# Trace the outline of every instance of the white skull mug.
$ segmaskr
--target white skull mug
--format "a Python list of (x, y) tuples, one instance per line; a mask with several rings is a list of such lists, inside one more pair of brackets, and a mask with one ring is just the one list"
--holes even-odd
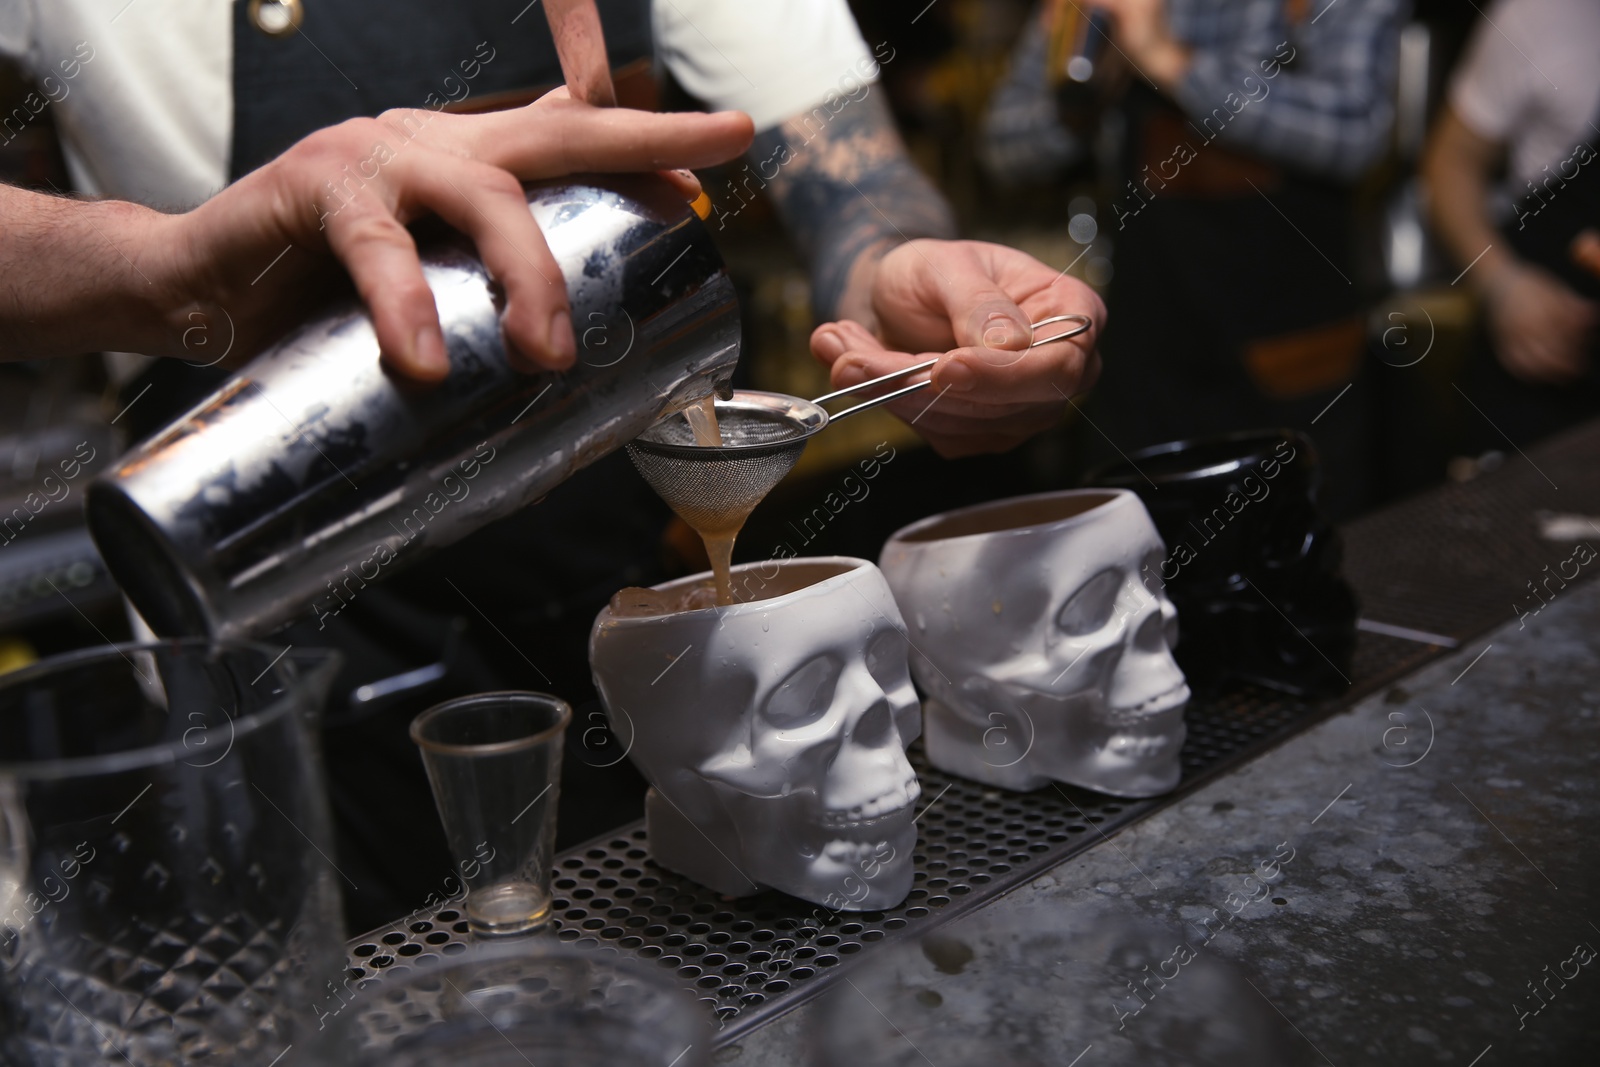
[(1127, 798), (1169, 792), (1179, 781), (1188, 686), (1170, 651), (1176, 636), (1176, 614), (1158, 574), (1166, 549), (1141, 501), (1132, 491), (1094, 489), (1048, 493), (1003, 500), (933, 516), (899, 530), (885, 545), (879, 564), (910, 627), (912, 670), (925, 695), (925, 745), (928, 762), (944, 771), (1009, 790), (1032, 790), (1057, 781)]
[[(919, 704), (911, 682), (905, 628), (883, 575), (868, 561), (844, 557), (816, 557), (739, 565), (732, 570), (737, 603), (652, 614), (606, 608), (597, 618), (589, 638), (592, 670), (612, 730), (652, 787), (645, 802), (650, 848), (655, 861), (723, 894), (742, 897), (768, 886), (838, 910), (875, 910), (897, 905), (911, 889), (918, 781), (903, 749), (921, 732)], [(664, 603), (705, 582), (699, 575), (654, 587)]]
[[(590, 636), (591, 667), (612, 729), (652, 787), (645, 803), (650, 846), (655, 861), (727, 896), (743, 896), (770, 887), (840, 910), (875, 910), (898, 905), (911, 888), (914, 804), (921, 791), (903, 749), (924, 730), (928, 761), (946, 772), (1011, 790), (1032, 790), (1056, 781), (1129, 798), (1163, 794), (1178, 783), (1188, 687), (1171, 653), (1177, 615), (1156, 577), (1165, 548), (1140, 500), (1127, 490), (1076, 490), (1005, 500), (930, 517), (897, 532), (884, 547), (880, 569), (861, 559), (826, 557), (746, 564), (733, 568), (737, 604), (651, 614), (600, 612)], [(654, 587), (668, 599), (705, 584), (699, 575)], [(928, 698), (919, 710), (912, 672)]]

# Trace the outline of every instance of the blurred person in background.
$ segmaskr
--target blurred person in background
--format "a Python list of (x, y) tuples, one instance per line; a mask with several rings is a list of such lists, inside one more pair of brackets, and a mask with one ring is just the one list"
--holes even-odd
[(1504, 447), (1503, 433), (1519, 446), (1600, 413), (1600, 270), (1600, 165), (1594, 145), (1600, 144), (1600, 5), (1590, 0), (1503, 0), (1487, 7), (1451, 80), (1448, 97), (1431, 132), (1423, 167), (1432, 221), (1469, 286), (1483, 299), (1488, 337), (1475, 353), (1464, 386), (1492, 426), (1468, 416), (1463, 423), (1479, 432), (1469, 451)]
[[(121, 347), (179, 357), (132, 365), (119, 403), (137, 440), (215, 388), (219, 377), (181, 361), (197, 310), (222, 342), (222, 308), (238, 321), (238, 358), (293, 323), (295, 301), (328, 293), (339, 261), (353, 274), (395, 371), (430, 382), (448, 371), (406, 223), (430, 210), (473, 235), (491, 269), (522, 279), (526, 301), (511, 292), (503, 328), (530, 365), (559, 369), (577, 355), (563, 292), (544, 292), (530, 276), (544, 244), (511, 180), (606, 166), (699, 166), (737, 151), (755, 127), (739, 186), (767, 191), (809, 263), (818, 326), (811, 345), (840, 388), (938, 354), (932, 390), (891, 407), (945, 456), (1004, 450), (1052, 424), (1097, 374), (1096, 330), (1029, 350), (1029, 322), (1060, 314), (1106, 315), (1094, 291), (1012, 248), (955, 239), (951, 208), (911, 161), (874, 82), (894, 43), (868, 48), (843, 0), (747, 4), (732, 0), (604, 0), (599, 4), (619, 102), (651, 104), (656, 59), (703, 105), (747, 114), (743, 123), (678, 115), (657, 125), (542, 94), (563, 80), (541, 9), (493, 0), (249, 0), (149, 0), (112, 10), (92, 0), (5, 0), (0, 5), (0, 52), (17, 58), (49, 96), (77, 192), (114, 199), (87, 203), (0, 187), (1, 358)], [(352, 927), (364, 929), (415, 907), (448, 864), (429, 790), (405, 726), (417, 710), (462, 692), (522, 687), (556, 692), (578, 709), (569, 749), (595, 734), (586, 644), (592, 618), (619, 587), (658, 582), (666, 509), (618, 453), (580, 472), (545, 498), (357, 596), (326, 627), (304, 622), (280, 635), (293, 645), (335, 645), (347, 656), (323, 734), (343, 867), (362, 888), (345, 899)], [(564, 845), (637, 817), (643, 785), (614, 746), (568, 753), (561, 811)], [(438, 660), (448, 681), (407, 691), (384, 707), (344, 708), (343, 694), (380, 679), (401, 680)], [(489, 116), (437, 115), (412, 144), (401, 110), (498, 110)], [(372, 179), (373, 143), (400, 144)]]
[[(1056, 177), (1114, 132), (1112, 200), (1098, 212), (1099, 231), (1114, 242), (1106, 368), (1089, 410), (1100, 434), (1087, 438), (1106, 458), (1167, 440), (1261, 426), (1288, 425), (1310, 431), (1326, 458), (1325, 508), (1336, 517), (1360, 508), (1366, 445), (1357, 397), (1344, 397), (1348, 412), (1310, 424), (1355, 379), (1365, 348), (1362, 295), (1354, 282), (1351, 185), (1389, 148), (1399, 27), (1408, 5), (1400, 0), (1047, 0), (1028, 23), (986, 117), (983, 162), (1001, 183)], [(1068, 66), (1092, 16), (1110, 31), (1086, 84), (1076, 83)]]

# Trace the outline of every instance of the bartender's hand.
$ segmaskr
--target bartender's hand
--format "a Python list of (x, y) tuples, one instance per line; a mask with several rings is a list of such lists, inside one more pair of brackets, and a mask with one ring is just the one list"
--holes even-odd
[(1587, 348), (1600, 319), (1600, 308), (1574, 291), (1555, 276), (1534, 265), (1510, 258), (1498, 264), (1480, 286), (1486, 297), (1489, 326), (1498, 360), (1512, 376), (1533, 383), (1560, 384), (1581, 378), (1588, 369)]
[(1112, 37), (1116, 45), (1139, 73), (1163, 90), (1171, 92), (1182, 79), (1190, 64), (1190, 51), (1175, 38), (1168, 21), (1166, 0), (1083, 0), (1084, 9), (1104, 11), (1113, 19)]
[[(981, 241), (914, 240), (897, 246), (853, 276), (870, 294), (870, 313), (854, 316), (876, 322), (877, 334), (849, 318), (819, 326), (810, 339), (814, 355), (830, 365), (834, 389), (853, 385), (935, 356), (943, 356), (932, 372), (932, 385), (887, 406), (921, 434), (939, 454), (948, 458), (1008, 449), (1060, 420), (1070, 398), (1090, 388), (1100, 371), (1096, 340), (1107, 316), (1103, 302), (1087, 285), (1017, 250)], [(1030, 323), (1061, 314), (1090, 315), (1094, 327), (1076, 337), (1031, 349)], [(1041, 337), (1072, 328), (1072, 322), (1041, 327)]]
[[(422, 380), (441, 380), (449, 369), (438, 317), (407, 223), (430, 211), (469, 236), (506, 296), (501, 323), (515, 361), (520, 354), (524, 369), (563, 368), (574, 362), (576, 347), (564, 279), (529, 211), (519, 182), (581, 172), (663, 170), (711, 165), (737, 156), (754, 136), (750, 121), (743, 113), (664, 114), (596, 107), (572, 100), (563, 88), (524, 108), (488, 114), (458, 115), (422, 110), (389, 111), (376, 118), (352, 119), (309, 136), (186, 215), (174, 217), (167, 232), (179, 293), (224, 309), (243, 335), (273, 328), (267, 316), (289, 299), (316, 258), (329, 252), (345, 266), (372, 315), (383, 358), (395, 371)], [(679, 183), (692, 198), (699, 190), (691, 175)], [(283, 263), (272, 263), (288, 247)]]
[[(503, 328), (513, 357), (526, 369), (565, 367), (576, 357), (566, 285), (528, 209), (519, 182), (587, 171), (666, 171), (714, 164), (734, 157), (752, 141), (751, 121), (743, 113), (671, 114), (596, 108), (570, 99), (563, 88), (524, 108), (488, 114), (456, 115), (420, 109), (351, 120), (315, 133), (186, 214), (167, 215), (121, 201), (70, 201), (0, 184), (0, 321), (0, 360), (116, 350), (213, 362), (225, 348), (234, 359), (253, 353), (289, 325), (305, 302), (326, 293), (342, 265), (371, 311), (384, 362), (400, 374), (431, 382), (449, 372), (437, 312), (406, 223), (432, 211), (470, 237), (504, 294)], [(698, 194), (698, 184), (689, 173), (666, 174), (688, 198)]]

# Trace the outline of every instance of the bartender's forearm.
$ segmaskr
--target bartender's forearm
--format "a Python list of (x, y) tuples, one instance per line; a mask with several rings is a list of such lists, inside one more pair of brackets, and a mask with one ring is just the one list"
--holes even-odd
[(757, 135), (749, 154), (811, 266), (815, 315), (823, 322), (848, 317), (872, 328), (876, 325), (870, 302), (871, 282), (878, 260), (890, 249), (913, 238), (954, 236), (957, 228), (949, 205), (911, 160), (896, 130), (878, 85), (871, 85), (860, 99), (838, 98)]
[(1490, 175), (1500, 156), (1499, 147), (1467, 128), (1448, 105), (1442, 109), (1428, 143), (1421, 166), (1429, 214), (1438, 234), (1460, 267), (1475, 266), (1466, 279), (1476, 289), (1485, 293), (1516, 260), (1495, 230), (1489, 211)]
[(181, 332), (168, 320), (169, 277), (161, 262), (169, 258), (162, 250), (170, 217), (137, 205), (114, 201), (77, 201), (0, 185), (0, 298), (0, 359), (32, 358), (75, 354), (110, 349), (166, 354), (181, 347)]

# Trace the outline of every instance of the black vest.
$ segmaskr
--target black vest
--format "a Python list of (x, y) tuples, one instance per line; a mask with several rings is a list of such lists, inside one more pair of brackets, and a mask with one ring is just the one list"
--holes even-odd
[[(270, 37), (252, 25), (246, 2), (233, 3), (234, 101), (230, 178), (235, 179), (277, 155), (314, 130), (354, 117), (374, 115), (395, 107), (474, 106), (485, 98), (556, 87), (563, 81), (543, 6), (526, 0), (303, 0), (304, 16), (300, 29), (284, 37)], [(598, 6), (613, 70), (651, 55), (649, 0), (599, 0)]]

